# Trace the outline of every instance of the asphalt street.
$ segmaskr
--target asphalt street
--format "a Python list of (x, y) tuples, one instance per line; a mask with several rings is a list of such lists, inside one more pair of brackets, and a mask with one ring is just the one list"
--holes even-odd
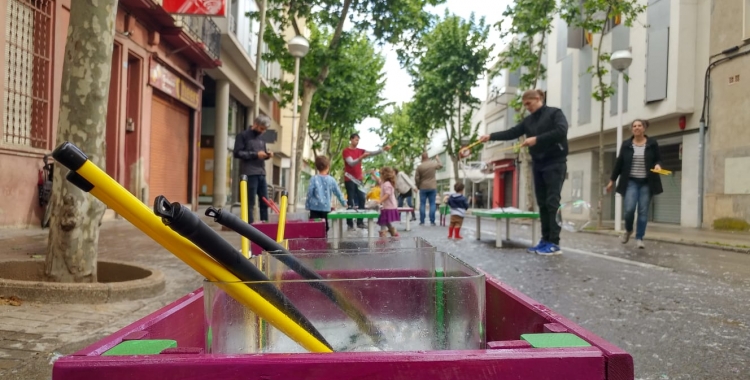
[(476, 240), (475, 220), (467, 218), (464, 224), (464, 240), (447, 240), (447, 227), (417, 226), (403, 236), (421, 236), (437, 246), (439, 250), (451, 253), (521, 291), (633, 355), (637, 379), (748, 379), (750, 348), (750, 255), (688, 246), (649, 242), (644, 250), (637, 249), (633, 240), (625, 246), (615, 237), (583, 233), (563, 233), (561, 244), (564, 255), (547, 257), (526, 253), (524, 246), (529, 246), (531, 236), (529, 226), (511, 225), (513, 243), (510, 248), (495, 248), (494, 223), (484, 222), (481, 231), (482, 240)]

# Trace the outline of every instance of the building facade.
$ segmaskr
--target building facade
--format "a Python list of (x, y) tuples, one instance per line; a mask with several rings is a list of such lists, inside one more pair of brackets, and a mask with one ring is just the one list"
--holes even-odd
[(746, 44), (750, 41), (750, 0), (723, 0), (711, 2), (711, 9), (703, 14), (710, 14), (710, 44), (709, 57), (714, 66), (710, 71), (705, 120), (707, 149), (704, 186), (705, 194), (703, 205), (703, 227), (713, 227), (715, 222), (724, 218), (729, 218), (738, 221), (750, 222), (750, 180), (744, 174), (750, 164), (750, 131), (747, 127), (747, 122), (750, 118), (750, 90), (746, 82), (750, 79), (750, 50)]
[[(688, 2), (677, 0), (641, 0), (648, 8), (630, 28), (618, 23), (619, 19), (611, 20), (601, 49), (606, 52), (630, 50), (633, 57), (632, 64), (626, 72), (630, 79), (614, 96), (606, 101), (604, 110), (605, 174), (608, 181), (616, 155), (616, 126), (622, 112), (623, 139), (630, 138), (629, 125), (633, 119), (647, 119), (651, 124), (646, 134), (658, 140), (663, 161), (662, 167), (673, 172), (674, 176), (662, 177), (664, 193), (654, 198), (649, 217), (651, 221), (694, 227), (698, 226), (698, 131), (703, 92), (703, 75), (708, 62), (709, 30), (709, 17), (712, 2)], [(542, 87), (547, 93), (547, 104), (561, 108), (569, 122), (568, 138), (570, 151), (567, 176), (562, 195), (562, 202), (578, 199), (587, 200), (595, 209), (606, 183), (599, 181), (598, 146), (601, 113), (600, 104), (591, 97), (597, 81), (587, 69), (596, 63), (590, 39), (583, 30), (568, 27), (563, 20), (557, 19), (549, 39), (545, 60), (548, 70), (548, 78)], [(614, 194), (607, 194), (602, 205), (605, 220), (614, 220)], [(605, 77), (607, 81), (617, 86), (617, 73)], [(624, 97), (624, 108), (619, 111), (617, 99), (621, 92)], [(598, 43), (599, 36), (594, 36), (594, 44)]]
[[(156, 1), (121, 0), (117, 12), (106, 133), (106, 172), (148, 205), (156, 195), (164, 195), (171, 200), (197, 207), (197, 179), (198, 145), (201, 125), (202, 70), (219, 66), (219, 32), (212, 20), (204, 18), (175, 18), (165, 12)], [(8, 59), (0, 63), (0, 72), (4, 73), (4, 101), (0, 110), (3, 135), (0, 141), (0, 178), (4, 179), (0, 185), (4, 195), (0, 209), (0, 227), (38, 225), (42, 211), (38, 204), (36, 186), (42, 156), (55, 148), (59, 108), (63, 58), (70, 15), (70, 1), (48, 1), (8, 0), (0, 9), (0, 24), (5, 31), (0, 42)]]
[[(222, 67), (206, 70), (203, 124), (201, 139), (199, 184), (200, 202), (222, 205), (239, 201), (239, 172), (240, 162), (232, 157), (235, 136), (251, 125), (256, 101), (256, 66), (259, 23), (245, 15), (250, 12), (258, 12), (259, 6), (255, 0), (236, 0), (228, 2), (227, 18), (213, 18), (221, 32)], [(264, 135), (269, 150), (274, 151), (274, 158), (266, 162), (267, 181), (269, 186), (269, 196), (277, 200), (288, 179), (287, 171), (290, 146), (281, 145), (282, 120), (279, 96), (262, 93), (258, 101), (259, 113), (271, 117), (272, 125)], [(261, 87), (270, 87), (271, 81), (282, 78), (284, 74), (278, 63), (261, 60)], [(264, 54), (269, 49), (265, 43), (262, 48)], [(223, 186), (216, 186), (216, 180), (223, 182)], [(224, 173), (217, 173), (220, 167), (225, 168)], [(224, 160), (224, 165), (217, 164)]]

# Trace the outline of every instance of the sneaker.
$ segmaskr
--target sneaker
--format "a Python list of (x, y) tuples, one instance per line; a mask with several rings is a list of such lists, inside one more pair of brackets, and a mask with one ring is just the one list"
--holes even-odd
[(628, 231), (624, 233), (623, 233), (620, 238), (622, 244), (626, 244), (629, 240), (632, 234), (632, 231)]
[(550, 243), (548, 243), (536, 251), (537, 254), (542, 255), (548, 256), (551, 255), (558, 255), (562, 254), (562, 251), (558, 245)]
[(527, 249), (527, 252), (530, 253), (535, 253), (540, 249), (547, 244), (543, 239), (541, 240), (540, 240), (538, 244), (534, 246)]
[(637, 247), (640, 249), (645, 249), (645, 247), (644, 243), (642, 239), (638, 239), (637, 241), (636, 239)]

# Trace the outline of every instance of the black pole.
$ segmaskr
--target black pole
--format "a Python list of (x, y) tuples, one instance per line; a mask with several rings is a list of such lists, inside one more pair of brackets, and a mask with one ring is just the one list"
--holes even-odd
[(320, 291), (345, 313), (356, 322), (360, 329), (367, 333), (377, 345), (383, 343), (383, 334), (362, 312), (338, 292), (323, 282), (324, 278), (314, 271), (308, 268), (298, 260), (280, 244), (256, 228), (230, 212), (225, 212), (210, 206), (206, 211), (206, 215), (213, 218), (218, 223), (232, 230), (245, 237), (262, 248), (306, 280), (321, 280), (309, 282), (310, 286)]
[(266, 283), (247, 283), (247, 286), (255, 291), (288, 316), (303, 328), (333, 351), (333, 349), (312, 324), (291, 302), (261, 271), (245, 258), (237, 250), (190, 210), (176, 202), (171, 203), (163, 196), (157, 196), (154, 203), (154, 211), (157, 216), (161, 217), (164, 224), (179, 234), (192, 242), (242, 281), (254, 281)]

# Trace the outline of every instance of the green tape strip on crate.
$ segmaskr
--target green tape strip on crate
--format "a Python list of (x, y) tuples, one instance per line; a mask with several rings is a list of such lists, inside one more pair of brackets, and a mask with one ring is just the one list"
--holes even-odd
[(521, 339), (530, 343), (533, 348), (555, 348), (578, 347), (587, 347), (591, 346), (590, 344), (576, 335), (568, 333), (541, 333), (537, 334), (525, 334), (521, 335)]
[(164, 350), (168, 348), (173, 348), (177, 347), (177, 342), (174, 340), (131, 340), (122, 342), (116, 346), (103, 353), (102, 356), (140, 355), (154, 355), (159, 354)]
[[(446, 344), (445, 314), (444, 284), (443, 280), (436, 280), (436, 325), (437, 331), (438, 347), (444, 348)], [(435, 274), (435, 278), (444, 278), (444, 273), (442, 269), (436, 269)]]

